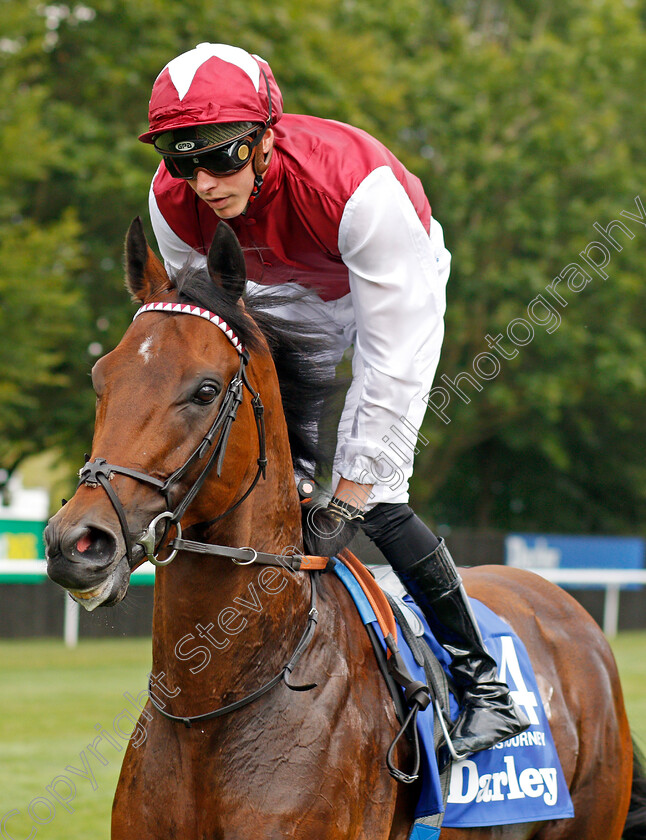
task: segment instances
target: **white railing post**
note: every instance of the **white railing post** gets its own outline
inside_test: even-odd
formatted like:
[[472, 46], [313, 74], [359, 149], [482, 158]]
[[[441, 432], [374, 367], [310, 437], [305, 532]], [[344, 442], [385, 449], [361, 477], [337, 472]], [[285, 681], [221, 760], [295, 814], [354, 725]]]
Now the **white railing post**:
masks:
[[618, 628], [620, 589], [619, 585], [609, 583], [606, 587], [604, 604], [603, 627], [604, 632], [607, 638], [611, 639], [617, 636]]
[[79, 621], [80, 609], [79, 604], [75, 601], [66, 593], [64, 593], [65, 602], [64, 621], [64, 639], [66, 648], [74, 648], [78, 645], [79, 627]]

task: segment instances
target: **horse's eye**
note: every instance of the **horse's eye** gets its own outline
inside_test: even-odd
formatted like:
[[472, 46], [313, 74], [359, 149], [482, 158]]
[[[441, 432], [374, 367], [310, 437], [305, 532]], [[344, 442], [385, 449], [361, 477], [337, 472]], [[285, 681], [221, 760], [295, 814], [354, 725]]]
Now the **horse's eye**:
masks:
[[199, 404], [209, 404], [216, 398], [220, 390], [220, 386], [218, 384], [211, 382], [207, 382], [202, 384], [194, 396], [193, 401]]

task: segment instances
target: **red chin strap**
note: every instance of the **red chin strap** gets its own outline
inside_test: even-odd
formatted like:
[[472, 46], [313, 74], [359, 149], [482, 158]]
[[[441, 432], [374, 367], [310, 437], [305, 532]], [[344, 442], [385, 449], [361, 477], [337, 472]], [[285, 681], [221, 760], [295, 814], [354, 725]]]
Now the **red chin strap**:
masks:
[[254, 185], [248, 201], [247, 208], [245, 208], [245, 212], [252, 204], [255, 200], [259, 194], [264, 180], [262, 175], [256, 175], [254, 181]]
[[264, 154], [260, 145], [256, 147], [252, 164], [255, 175], [254, 184], [245, 212], [250, 207], [257, 197], [263, 184], [264, 175], [269, 167], [273, 151], [273, 147], [266, 153]]

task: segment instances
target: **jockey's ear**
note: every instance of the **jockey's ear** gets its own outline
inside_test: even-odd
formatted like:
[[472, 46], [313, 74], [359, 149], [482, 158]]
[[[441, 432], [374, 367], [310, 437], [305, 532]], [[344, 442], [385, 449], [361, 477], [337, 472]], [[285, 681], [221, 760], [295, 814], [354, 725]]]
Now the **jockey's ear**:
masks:
[[208, 254], [207, 263], [209, 274], [214, 283], [218, 286], [234, 300], [238, 300], [243, 293], [246, 281], [246, 269], [243, 252], [236, 236], [230, 226], [221, 220], [217, 226], [213, 240]]
[[171, 288], [172, 286], [164, 267], [147, 243], [142, 222], [140, 217], [136, 217], [131, 224], [126, 237], [125, 244], [126, 285], [133, 298], [143, 303], [157, 293]]

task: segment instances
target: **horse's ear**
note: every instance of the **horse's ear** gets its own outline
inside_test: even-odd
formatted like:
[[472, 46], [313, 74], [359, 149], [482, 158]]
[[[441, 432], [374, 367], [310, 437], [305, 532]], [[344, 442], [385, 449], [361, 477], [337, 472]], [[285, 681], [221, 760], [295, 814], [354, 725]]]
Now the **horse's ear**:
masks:
[[243, 252], [235, 234], [229, 225], [221, 220], [217, 226], [208, 254], [207, 263], [209, 274], [214, 283], [218, 286], [234, 300], [238, 300], [244, 291], [246, 279], [246, 269]]
[[126, 285], [133, 297], [143, 303], [156, 293], [171, 288], [171, 283], [162, 264], [148, 245], [140, 216], [136, 217], [131, 224], [126, 237], [125, 250]]

